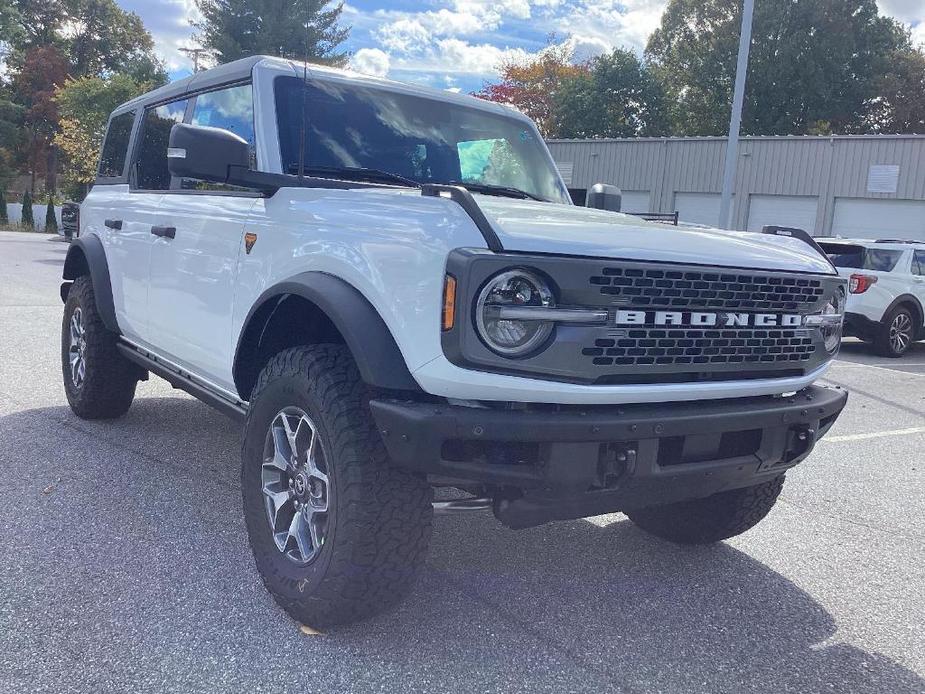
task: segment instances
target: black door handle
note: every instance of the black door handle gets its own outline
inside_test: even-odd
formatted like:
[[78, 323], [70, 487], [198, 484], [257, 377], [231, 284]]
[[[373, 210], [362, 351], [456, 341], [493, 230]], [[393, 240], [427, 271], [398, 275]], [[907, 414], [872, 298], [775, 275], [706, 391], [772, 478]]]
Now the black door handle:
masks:
[[176, 231], [176, 227], [158, 226], [151, 226], [151, 233], [156, 236], [160, 237], [164, 237], [172, 239], [175, 238]]
[[119, 219], [106, 219], [103, 224], [108, 228], [115, 230], [121, 230], [123, 225], [123, 220]]

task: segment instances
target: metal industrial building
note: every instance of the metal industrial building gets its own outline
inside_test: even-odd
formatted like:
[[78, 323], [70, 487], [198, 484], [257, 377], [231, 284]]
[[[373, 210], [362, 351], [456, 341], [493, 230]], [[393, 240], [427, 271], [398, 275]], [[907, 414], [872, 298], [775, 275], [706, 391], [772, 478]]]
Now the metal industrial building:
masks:
[[[803, 228], [818, 236], [828, 236], [925, 239], [925, 135], [829, 136], [744, 137], [740, 139], [731, 223], [733, 228], [755, 230], [770, 224]], [[671, 213], [677, 211], [680, 220], [714, 226], [718, 224], [726, 137], [553, 140], [548, 145], [575, 199], [582, 202], [585, 190], [597, 182], [611, 183], [623, 189], [623, 211]]]

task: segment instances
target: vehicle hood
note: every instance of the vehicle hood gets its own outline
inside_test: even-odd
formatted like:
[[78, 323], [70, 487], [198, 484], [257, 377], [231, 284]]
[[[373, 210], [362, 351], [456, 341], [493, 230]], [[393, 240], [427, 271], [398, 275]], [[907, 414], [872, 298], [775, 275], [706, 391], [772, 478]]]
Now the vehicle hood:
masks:
[[634, 216], [576, 206], [529, 201], [476, 194], [477, 201], [496, 232], [505, 250], [647, 261], [685, 263], [715, 266], [830, 274], [835, 273], [827, 259], [807, 244], [797, 239], [750, 232], [727, 231], [709, 228], [676, 226], [646, 221]]

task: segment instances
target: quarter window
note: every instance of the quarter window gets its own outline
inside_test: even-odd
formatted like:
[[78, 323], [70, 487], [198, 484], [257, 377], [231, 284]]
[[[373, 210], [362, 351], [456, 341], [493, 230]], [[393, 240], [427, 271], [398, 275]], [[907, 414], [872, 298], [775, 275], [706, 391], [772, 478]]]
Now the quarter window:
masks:
[[101, 154], [98, 175], [102, 177], [119, 178], [123, 175], [130, 136], [135, 116], [135, 111], [130, 111], [111, 118]]
[[913, 255], [912, 268], [913, 274], [925, 276], [925, 250], [916, 250]]
[[174, 124], [182, 122], [185, 114], [187, 101], [183, 100], [151, 108], [146, 110], [142, 127], [141, 140], [137, 160], [136, 182], [137, 188], [144, 190], [166, 190], [170, 188], [170, 176], [167, 163], [167, 152], [170, 130]]

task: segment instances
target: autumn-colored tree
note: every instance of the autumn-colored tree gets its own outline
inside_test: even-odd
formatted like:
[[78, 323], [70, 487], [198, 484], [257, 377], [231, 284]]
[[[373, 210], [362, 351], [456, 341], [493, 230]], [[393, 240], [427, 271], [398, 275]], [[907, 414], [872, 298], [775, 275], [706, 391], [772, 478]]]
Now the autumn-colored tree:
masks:
[[54, 141], [69, 161], [66, 177], [66, 185], [70, 197], [83, 198], [82, 193], [95, 178], [97, 165], [109, 114], [119, 105], [152, 88], [152, 83], [137, 82], [128, 75], [114, 75], [108, 78], [85, 77], [69, 81], [58, 90], [55, 97], [60, 115], [60, 129]]
[[55, 190], [56, 148], [51, 145], [58, 128], [58, 109], [54, 96], [57, 88], [66, 81], [68, 66], [67, 60], [60, 50], [52, 46], [31, 48], [25, 55], [22, 67], [13, 77], [12, 90], [17, 102], [25, 109], [24, 119], [25, 143], [23, 158], [32, 176], [32, 184], [30, 188], [34, 190], [35, 177], [40, 173], [48, 172], [49, 176], [46, 186], [49, 190]]
[[56, 86], [62, 86], [67, 78], [127, 74], [137, 83], [148, 83], [152, 88], [166, 82], [168, 76], [163, 66], [153, 55], [153, 40], [136, 14], [124, 10], [111, 0], [0, 0], [0, 41], [4, 41], [6, 70], [11, 84], [9, 99], [0, 91], [0, 141], [14, 156], [18, 169], [31, 171], [33, 191], [37, 176], [45, 175], [45, 187], [53, 193], [57, 187], [58, 149], [53, 140], [59, 129], [57, 105], [52, 97]]
[[473, 93], [477, 97], [514, 106], [527, 115], [534, 121], [544, 137], [555, 137], [557, 101], [561, 88], [568, 80], [588, 74], [590, 68], [587, 63], [577, 64], [572, 63], [572, 49], [566, 44], [549, 46], [534, 59], [526, 62], [508, 61], [500, 67], [501, 80], [496, 83], [486, 83], [480, 91]]

